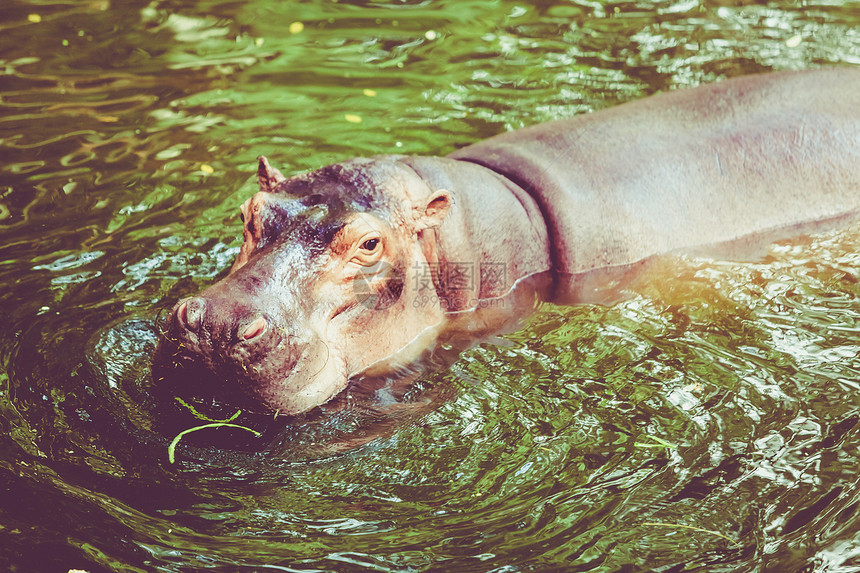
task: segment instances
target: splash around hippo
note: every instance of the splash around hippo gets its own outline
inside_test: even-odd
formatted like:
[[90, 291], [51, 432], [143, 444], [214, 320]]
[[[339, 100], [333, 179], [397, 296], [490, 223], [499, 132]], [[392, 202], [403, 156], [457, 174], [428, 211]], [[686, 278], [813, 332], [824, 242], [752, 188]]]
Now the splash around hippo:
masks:
[[[441, 325], [507, 293], [531, 277], [547, 277], [538, 289], [544, 299], [565, 303], [602, 301], [618, 290], [643, 262], [665, 253], [716, 246], [745, 247], [855, 217], [860, 209], [860, 69], [834, 69], [750, 76], [658, 95], [606, 110], [503, 134], [464, 148], [444, 158], [390, 155], [346, 161], [288, 179], [261, 157], [258, 172], [260, 191], [241, 206], [245, 240], [229, 274], [206, 290], [175, 305], [155, 357], [162, 369], [180, 369], [192, 363], [216, 374], [265, 410], [297, 415], [331, 400], [359, 373], [387, 364], [386, 360], [409, 345], [432, 346]], [[511, 317], [475, 314], [466, 330], [495, 331]]]

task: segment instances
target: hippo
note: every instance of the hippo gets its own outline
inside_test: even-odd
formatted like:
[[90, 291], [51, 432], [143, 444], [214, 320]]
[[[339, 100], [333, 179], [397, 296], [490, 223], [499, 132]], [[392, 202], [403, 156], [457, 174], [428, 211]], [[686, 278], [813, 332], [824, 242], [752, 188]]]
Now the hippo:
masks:
[[[390, 155], [353, 159], [287, 178], [262, 157], [258, 169], [259, 192], [242, 204], [243, 243], [228, 275], [200, 293], [176, 303], [167, 321], [156, 359], [174, 369], [191, 362], [219, 375], [261, 410], [294, 416], [329, 402], [356, 377], [411, 344], [430, 345], [445, 321], [501, 300], [524, 281], [541, 276], [535, 295], [546, 301], [569, 304], [611, 301], [649, 260], [671, 253], [725, 247], [743, 252], [771, 241], [855, 219], [860, 211], [860, 69], [827, 69], [752, 75], [660, 94], [600, 111], [504, 133], [441, 157]], [[478, 315], [468, 328], [483, 333], [500, 327], [493, 314]]]

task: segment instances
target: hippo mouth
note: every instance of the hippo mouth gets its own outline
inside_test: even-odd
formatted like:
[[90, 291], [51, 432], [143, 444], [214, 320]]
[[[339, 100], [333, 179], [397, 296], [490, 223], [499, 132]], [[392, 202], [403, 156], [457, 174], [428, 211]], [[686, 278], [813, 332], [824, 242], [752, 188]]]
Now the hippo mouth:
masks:
[[240, 378], [214, 369], [198, 356], [194, 356], [175, 349], [175, 344], [162, 344], [153, 361], [152, 372], [155, 394], [164, 405], [179, 403], [194, 404], [195, 409], [215, 418], [221, 413], [233, 413], [237, 410], [259, 414], [266, 413], [262, 405], [241, 389]]

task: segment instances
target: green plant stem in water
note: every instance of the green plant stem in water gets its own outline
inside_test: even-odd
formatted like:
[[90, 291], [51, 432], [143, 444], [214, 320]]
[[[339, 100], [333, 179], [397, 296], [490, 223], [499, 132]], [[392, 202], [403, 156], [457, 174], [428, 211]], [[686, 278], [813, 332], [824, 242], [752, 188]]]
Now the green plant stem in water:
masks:
[[649, 444], [641, 442], [636, 442], [634, 447], [645, 448], [662, 448], [678, 450], [678, 446], [675, 444], [664, 439], [654, 436], [649, 435], [645, 435], [644, 438], [653, 440], [657, 444]]
[[187, 409], [197, 418], [205, 421], [212, 422], [219, 422], [228, 423], [233, 421], [241, 414], [241, 410], [239, 410], [230, 417], [222, 420], [210, 418], [199, 412], [190, 404], [186, 402], [182, 399], [178, 397], [174, 397], [176, 401]]
[[[245, 426], [223, 422], [216, 422], [198, 426], [192, 427], [181, 432], [173, 439], [168, 448], [168, 459], [171, 464], [175, 463], [175, 449], [182, 437], [192, 432], [204, 429], [218, 427], [229, 427], [241, 429], [251, 432], [258, 438], [261, 434], [261, 433]], [[237, 417], [241, 410], [236, 415]]]
[[666, 527], [680, 529], [687, 529], [700, 532], [711, 534], [726, 540], [733, 544], [740, 549], [740, 544], [729, 537], [718, 532], [688, 525], [657, 522], [646, 522], [642, 525], [651, 526]]

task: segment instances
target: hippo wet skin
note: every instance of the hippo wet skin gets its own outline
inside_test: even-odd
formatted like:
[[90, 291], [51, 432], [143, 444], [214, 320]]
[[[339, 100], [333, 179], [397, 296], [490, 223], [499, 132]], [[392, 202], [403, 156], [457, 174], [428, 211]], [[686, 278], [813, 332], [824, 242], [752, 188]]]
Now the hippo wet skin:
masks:
[[520, 278], [549, 276], [543, 297], [566, 303], [601, 301], [601, 290], [654, 256], [712, 245], [728, 245], [781, 238], [806, 230], [811, 223], [833, 223], [854, 218], [860, 209], [860, 69], [834, 69], [750, 76], [662, 94], [594, 113], [509, 132], [461, 149], [444, 158], [391, 155], [350, 160], [288, 179], [261, 158], [258, 174], [260, 191], [241, 206], [245, 240], [229, 275], [197, 295], [176, 303], [155, 359], [172, 370], [192, 362], [218, 374], [265, 410], [295, 415], [325, 403], [346, 388], [351, 377], [387, 357], [448, 317], [505, 294]]

